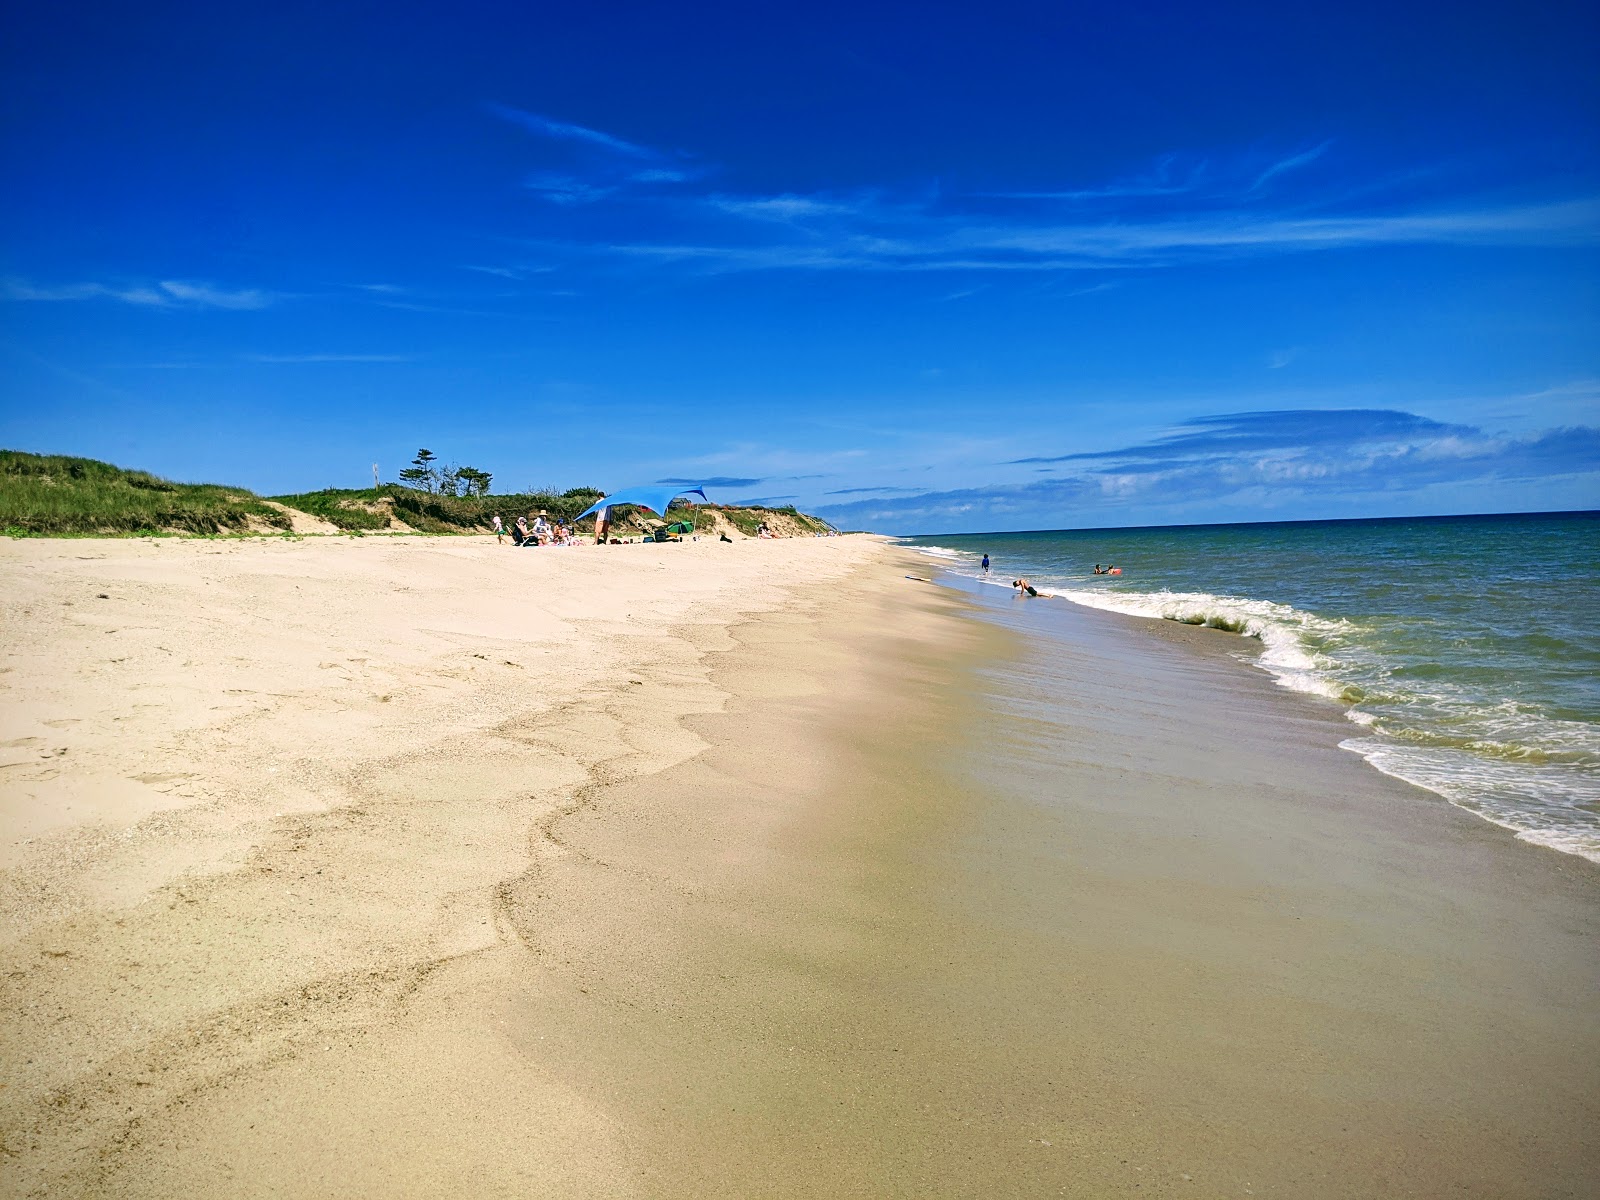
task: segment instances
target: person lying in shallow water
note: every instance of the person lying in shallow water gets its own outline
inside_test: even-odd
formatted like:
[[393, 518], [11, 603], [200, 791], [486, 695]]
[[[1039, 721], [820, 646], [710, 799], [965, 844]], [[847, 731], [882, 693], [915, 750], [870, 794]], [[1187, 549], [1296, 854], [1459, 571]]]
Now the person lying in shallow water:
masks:
[[1012, 586], [1017, 590], [1019, 595], [1024, 594], [1034, 597], [1038, 596], [1037, 590], [1024, 578], [1020, 578], [1013, 580]]

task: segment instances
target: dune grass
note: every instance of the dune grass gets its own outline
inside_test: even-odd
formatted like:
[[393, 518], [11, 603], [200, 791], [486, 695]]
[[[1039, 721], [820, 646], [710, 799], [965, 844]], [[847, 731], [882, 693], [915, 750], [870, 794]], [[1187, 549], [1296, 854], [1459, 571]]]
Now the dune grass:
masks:
[[805, 531], [813, 533], [826, 533], [832, 528], [820, 519], [803, 513], [790, 505], [777, 508], [762, 506], [730, 507], [715, 506], [736, 529], [749, 536], [756, 536], [760, 524], [771, 514], [786, 517]]
[[[176, 483], [143, 471], [125, 469], [92, 459], [0, 450], [0, 533], [10, 536], [101, 536], [171, 534], [214, 535], [291, 530], [291, 517], [249, 490], [221, 485]], [[390, 483], [374, 489], [331, 489], [270, 497], [271, 502], [320, 518], [349, 533], [389, 530], [391, 516], [420, 533], [457, 534], [485, 531], [496, 513], [510, 526], [518, 516], [544, 512], [553, 520], [571, 522], [602, 494], [588, 487], [517, 494], [461, 497], [432, 494]], [[803, 531], [826, 532], [828, 525], [793, 508], [711, 506], [742, 532], [752, 536], [771, 514], [789, 518]], [[614, 530], [634, 528], [648, 514], [631, 506], [617, 506], [612, 513]], [[670, 519], [690, 518], [691, 509], [674, 507]]]
[[275, 496], [271, 499], [286, 506], [324, 520], [347, 532], [362, 532], [389, 528], [388, 510], [380, 504], [385, 493], [376, 489], [357, 491], [337, 489], [325, 489], [316, 492]]
[[194, 534], [245, 533], [262, 526], [288, 531], [291, 519], [244, 489], [208, 484], [179, 484], [142, 471], [125, 470], [93, 459], [0, 450], [0, 530], [10, 536], [47, 535], [129, 535], [176, 532]]
[[477, 532], [488, 528], [493, 515], [500, 514], [508, 528], [518, 515], [546, 512], [551, 519], [571, 521], [601, 494], [593, 488], [576, 488], [560, 493], [555, 492], [461, 497], [432, 494], [393, 483], [374, 489], [326, 489], [317, 492], [274, 496], [273, 501], [329, 521], [344, 530], [355, 531], [387, 528], [390, 513], [411, 528], [423, 532], [443, 534]]

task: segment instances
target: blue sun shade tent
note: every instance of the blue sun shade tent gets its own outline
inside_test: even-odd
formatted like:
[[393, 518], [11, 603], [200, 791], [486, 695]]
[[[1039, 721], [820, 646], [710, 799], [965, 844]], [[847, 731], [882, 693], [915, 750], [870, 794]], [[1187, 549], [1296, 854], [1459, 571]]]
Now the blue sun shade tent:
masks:
[[708, 501], [702, 487], [686, 488], [670, 486], [642, 486], [624, 489], [598, 500], [575, 519], [581, 520], [606, 508], [626, 504], [646, 508], [660, 516], [664, 517], [672, 500], [681, 496], [698, 496], [703, 501]]

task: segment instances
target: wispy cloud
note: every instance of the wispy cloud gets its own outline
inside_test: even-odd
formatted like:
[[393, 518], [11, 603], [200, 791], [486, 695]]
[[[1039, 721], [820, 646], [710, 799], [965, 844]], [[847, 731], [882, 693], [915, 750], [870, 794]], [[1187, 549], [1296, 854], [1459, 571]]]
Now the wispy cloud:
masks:
[[132, 304], [148, 306], [159, 306], [171, 303], [171, 298], [153, 288], [142, 286], [118, 286], [96, 283], [42, 286], [18, 279], [7, 279], [0, 287], [0, 297], [13, 301], [59, 302], [109, 298]]
[[988, 198], [1030, 201], [1062, 201], [1077, 202], [1155, 198], [1181, 196], [1198, 192], [1206, 186], [1211, 173], [1210, 164], [1205, 160], [1184, 159], [1179, 154], [1167, 154], [1158, 159], [1149, 170], [1138, 175], [1094, 186], [1058, 189], [998, 191], [981, 193]]
[[105, 364], [108, 368], [140, 370], [223, 370], [234, 369], [241, 363], [268, 365], [360, 364], [399, 364], [417, 361], [413, 356], [352, 353], [314, 353], [297, 355], [249, 354], [210, 360], [163, 360], [139, 362], [118, 362]]
[[712, 195], [705, 200], [709, 206], [739, 217], [788, 223], [808, 218], [860, 216], [871, 211], [875, 204], [873, 196], [863, 196], [853, 200], [820, 196], [808, 196], [787, 193], [771, 196], [748, 196]]
[[164, 361], [130, 362], [112, 362], [104, 364], [107, 369], [118, 370], [201, 370], [222, 368], [234, 364], [217, 361], [170, 360]]
[[180, 281], [162, 281], [156, 286], [176, 302], [201, 307], [240, 310], [260, 309], [268, 306], [275, 299], [271, 294], [257, 289], [232, 290], [220, 288], [208, 284]]
[[151, 284], [111, 284], [96, 282], [49, 286], [42, 286], [18, 279], [9, 279], [0, 284], [0, 300], [60, 302], [108, 299], [141, 307], [217, 309], [242, 311], [266, 308], [280, 298], [277, 294], [257, 289], [227, 289], [204, 283], [176, 280], [166, 280]]
[[1234, 214], [1150, 221], [1025, 227], [969, 224], [944, 233], [941, 240], [928, 247], [925, 257], [936, 258], [940, 252], [1035, 263], [1147, 263], [1177, 256], [1220, 252], [1313, 250], [1355, 246], [1441, 243], [1476, 244], [1514, 242], [1571, 245], [1595, 242], [1600, 221], [1600, 200], [1586, 200], [1518, 207], [1490, 207], [1389, 215], [1296, 218]]
[[640, 183], [675, 183], [686, 182], [699, 177], [699, 172], [683, 168], [653, 167], [636, 171], [628, 177], [631, 182]]
[[1179, 197], [1203, 198], [1211, 201], [1248, 197], [1260, 191], [1272, 179], [1307, 166], [1319, 159], [1333, 144], [1331, 138], [1311, 147], [1271, 159], [1263, 165], [1261, 154], [1195, 156], [1173, 153], [1161, 156], [1144, 172], [1102, 184], [1058, 189], [1008, 190], [979, 193], [985, 197], [1021, 201], [1064, 202], [1091, 204], [1108, 201], [1164, 200]]
[[1180, 423], [1172, 433], [1153, 441], [1124, 448], [1015, 459], [1010, 464], [1055, 463], [1113, 459], [1122, 463], [1160, 461], [1254, 451], [1409, 442], [1475, 433], [1470, 427], [1453, 425], [1398, 410], [1339, 409], [1258, 411], [1199, 417]]
[[729, 502], [736, 506], [771, 506], [798, 499], [796, 495], [781, 495], [746, 498]]
[[502, 104], [492, 103], [486, 106], [491, 113], [536, 135], [549, 146], [545, 159], [556, 159], [523, 176], [523, 187], [548, 202], [563, 206], [593, 205], [624, 192], [674, 186], [699, 177], [703, 169], [679, 155], [628, 140], [602, 131]]
[[556, 204], [567, 205], [592, 204], [615, 194], [623, 186], [621, 181], [607, 184], [597, 184], [569, 174], [550, 172], [535, 172], [525, 177], [523, 184], [525, 188]]
[[827, 495], [886, 494], [920, 494], [928, 490], [915, 488], [882, 486], [876, 487], [859, 487], [833, 490], [823, 493]]
[[665, 478], [654, 481], [658, 484], [680, 486], [701, 486], [735, 488], [741, 488], [755, 486], [765, 481], [765, 478], [753, 478], [722, 476], [691, 478]]
[[1306, 150], [1285, 157], [1273, 163], [1260, 173], [1248, 189], [1253, 192], [1259, 191], [1274, 178], [1308, 165], [1320, 158], [1332, 145], [1332, 141], [1328, 140]]
[[[844, 211], [820, 205], [810, 212], [784, 198], [788, 218], [772, 226], [786, 232], [769, 238], [731, 237], [719, 241], [566, 243], [565, 250], [719, 272], [774, 270], [944, 272], [1046, 272], [1151, 268], [1198, 260], [1366, 247], [1434, 244], [1584, 246], [1600, 242], [1600, 201], [1593, 198], [1522, 206], [1486, 205], [1401, 213], [1336, 216], [1289, 216], [1240, 211], [1142, 219], [1060, 222], [941, 211], [924, 204], [862, 204]], [[719, 210], [731, 211], [725, 197], [712, 201]]]
[[[397, 311], [458, 316], [471, 316], [512, 319], [539, 322], [555, 321], [554, 317], [520, 308], [495, 309], [478, 307], [470, 307], [445, 303], [425, 303], [406, 301], [378, 301], [379, 306]], [[544, 293], [548, 295], [560, 295], [566, 293]]]
[[1314, 187], [1309, 169], [1326, 157], [1334, 143], [1326, 140], [1270, 158], [1257, 154], [1164, 156], [1143, 172], [1098, 185], [1051, 189], [970, 192], [937, 186], [748, 194], [676, 186], [649, 194], [653, 207], [642, 207], [639, 181], [647, 178], [692, 184], [698, 172], [660, 156], [641, 171], [641, 146], [625, 158], [609, 151], [574, 164], [542, 166], [525, 178], [525, 185], [558, 206], [616, 207], [620, 218], [606, 236], [604, 219], [585, 221], [581, 237], [536, 243], [548, 254], [587, 255], [703, 273], [767, 271], [950, 272], [1059, 272], [1151, 269], [1204, 260], [1400, 245], [1493, 245], [1588, 246], [1600, 241], [1600, 198], [1590, 195], [1533, 202], [1443, 194], [1435, 179], [1432, 200], [1398, 203], [1393, 185], [1351, 189], [1348, 171], [1336, 190]]
[[628, 157], [651, 159], [660, 157], [659, 152], [650, 148], [598, 130], [535, 113], [508, 105], [491, 102], [486, 106], [490, 113], [546, 139], [574, 143]]
[[372, 364], [406, 363], [415, 361], [414, 357], [405, 355], [344, 353], [315, 353], [295, 355], [252, 354], [244, 356], [246, 361], [263, 364], [284, 364], [288, 365], [333, 363]]
[[515, 281], [523, 279], [526, 271], [522, 268], [499, 266], [462, 264], [460, 269], [494, 276]]

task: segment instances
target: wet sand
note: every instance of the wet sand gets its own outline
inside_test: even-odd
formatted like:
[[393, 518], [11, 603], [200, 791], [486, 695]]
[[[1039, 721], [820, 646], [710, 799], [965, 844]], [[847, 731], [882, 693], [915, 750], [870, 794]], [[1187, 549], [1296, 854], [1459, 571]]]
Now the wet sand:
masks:
[[[241, 864], [167, 883], [131, 907], [82, 900], [14, 945], [8, 1007], [37, 1014], [7, 1055], [49, 1056], [54, 1084], [6, 1107], [7, 1175], [43, 1194], [306, 1196], [808, 1196], [977, 1195], [1585, 1196], [1596, 1183], [1600, 878], [1591, 864], [1526, 845], [1336, 748], [1350, 729], [1333, 707], [1287, 694], [1235, 658], [1240, 639], [1041, 602], [966, 595], [902, 579], [921, 562], [876, 547], [815, 583], [795, 569], [756, 605], [674, 623], [666, 634], [618, 622], [630, 653], [592, 694], [508, 697], [493, 723], [397, 748], [372, 724], [360, 791], [309, 815], [265, 818]], [[151, 975], [187, 1000], [151, 1007]], [[65, 1049], [51, 1040], [51, 1017], [75, 1036]]]

